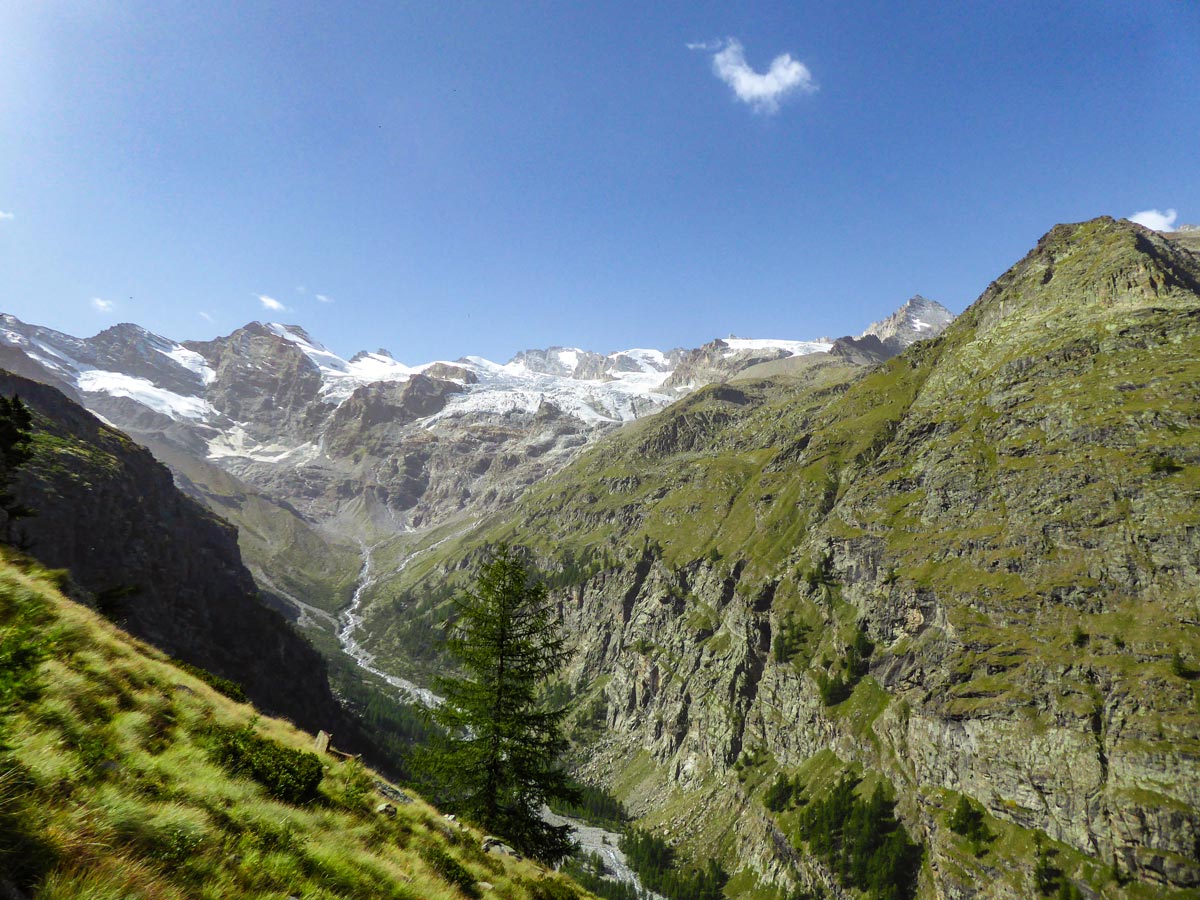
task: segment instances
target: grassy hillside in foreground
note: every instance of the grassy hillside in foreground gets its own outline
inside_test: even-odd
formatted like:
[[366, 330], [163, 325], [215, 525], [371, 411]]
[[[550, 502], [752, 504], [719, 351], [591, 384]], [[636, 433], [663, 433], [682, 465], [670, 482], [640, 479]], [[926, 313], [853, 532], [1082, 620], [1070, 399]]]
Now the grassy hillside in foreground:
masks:
[[515, 900], [555, 900], [585, 896], [575, 885], [532, 864], [483, 852], [479, 834], [448, 820], [419, 799], [394, 803], [394, 816], [375, 812], [384, 799], [377, 776], [356, 761], [309, 754], [314, 739], [284, 721], [260, 717], [251, 706], [235, 702], [59, 592], [65, 574], [46, 570], [5, 551], [0, 559], [0, 895], [98, 900], [144, 898], [450, 898], [487, 896]]

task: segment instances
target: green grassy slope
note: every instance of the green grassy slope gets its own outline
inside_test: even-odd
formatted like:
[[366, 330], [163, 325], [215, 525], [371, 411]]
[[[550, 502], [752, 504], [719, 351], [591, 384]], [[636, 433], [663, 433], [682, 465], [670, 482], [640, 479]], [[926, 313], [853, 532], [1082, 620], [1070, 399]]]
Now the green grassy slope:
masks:
[[[574, 885], [527, 862], [482, 852], [479, 834], [446, 819], [418, 798], [396, 803], [393, 817], [378, 813], [380, 779], [356, 761], [303, 755], [313, 747], [313, 737], [222, 695], [163, 656], [60, 594], [56, 586], [64, 578], [6, 553], [0, 561], [0, 893], [38, 898], [277, 898], [455, 898], [485, 895], [507, 898], [566, 898], [585, 896]], [[267, 764], [235, 769], [228, 745], [238, 742], [275, 748]], [[321, 776], [315, 792], [306, 797], [301, 782], [312, 788], [313, 766]]]
[[[688, 820], [721, 831], [712, 810], [755, 801], [765, 787], [753, 778], [732, 784], [727, 766], [740, 754], [763, 751], [784, 771], [804, 773], [823, 759], [817, 797], [843, 770], [861, 771], [895, 785], [901, 813], [932, 854], [921, 883], [926, 894], [983, 882], [993, 896], [1019, 896], [1030, 884], [1035, 833], [1051, 836], [1078, 884], [1102, 896], [1166, 896], [1199, 883], [1196, 836], [1200, 831], [1200, 556], [1200, 256], [1129, 223], [1100, 219], [1054, 229], [943, 334], [864, 374], [821, 359], [786, 378], [712, 386], [604, 441], [529, 493], [515, 511], [421, 554], [395, 579], [370, 620], [379, 649], [403, 659], [414, 615], [436, 622], [440, 603], [487, 543], [504, 540], [533, 547], [576, 618], [583, 660], [573, 688], [613, 728], [610, 784], [660, 785], [659, 810], [641, 811], [668, 828]], [[975, 798], [1007, 836], [980, 859], [947, 832], [942, 811], [960, 792]], [[853, 678], [846, 655], [860, 628], [876, 646], [867, 670], [845, 701], [822, 704], [822, 679]], [[728, 857], [736, 845], [729, 828], [703, 843]], [[780, 650], [771, 639], [785, 633], [797, 636]], [[619, 768], [643, 747], [637, 767]], [[699, 807], [702, 790], [719, 799]]]

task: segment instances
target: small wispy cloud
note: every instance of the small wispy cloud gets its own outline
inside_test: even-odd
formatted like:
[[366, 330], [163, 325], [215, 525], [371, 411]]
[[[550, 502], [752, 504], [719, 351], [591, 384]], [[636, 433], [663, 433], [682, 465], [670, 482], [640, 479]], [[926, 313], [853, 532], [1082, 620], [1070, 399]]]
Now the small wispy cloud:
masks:
[[98, 312], [106, 314], [112, 312], [115, 307], [115, 302], [111, 300], [107, 300], [99, 297], [93, 297], [90, 302], [91, 306]]
[[704, 41], [702, 42], [688, 42], [686, 45], [687, 49], [695, 51], [703, 51], [708, 52], [715, 51], [721, 48], [724, 42], [720, 41]]
[[809, 69], [802, 63], [786, 53], [775, 57], [766, 72], [757, 72], [746, 61], [744, 47], [738, 39], [731, 37], [723, 41], [687, 45], [689, 49], [713, 52], [712, 63], [714, 74], [732, 88], [737, 99], [749, 105], [756, 112], [767, 115], [778, 112], [781, 102], [789, 96], [800, 93], [814, 93], [818, 87]]
[[207, 322], [212, 323], [214, 320], [212, 316], [208, 312], [204, 311], [199, 311], [198, 316]]
[[333, 299], [325, 295], [321, 294], [315, 294], [316, 298], [320, 303], [327, 304], [332, 303]]
[[1130, 221], [1141, 225], [1152, 230], [1163, 232], [1168, 231], [1173, 231], [1177, 216], [1177, 211], [1172, 208], [1163, 211], [1153, 209], [1136, 212], [1128, 217]]
[[15, 214], [11, 212], [0, 211], [0, 221], [10, 221], [15, 219]]
[[275, 312], [290, 311], [286, 305], [272, 297], [262, 294], [255, 295], [262, 305], [264, 309]]

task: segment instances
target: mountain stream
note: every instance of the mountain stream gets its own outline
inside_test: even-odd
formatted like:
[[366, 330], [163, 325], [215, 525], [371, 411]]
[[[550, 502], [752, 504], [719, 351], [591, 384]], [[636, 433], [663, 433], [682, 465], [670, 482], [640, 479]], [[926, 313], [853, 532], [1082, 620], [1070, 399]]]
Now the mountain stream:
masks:
[[[340, 627], [337, 632], [337, 637], [343, 649], [356, 663], [359, 667], [385, 680], [388, 684], [402, 692], [414, 702], [431, 707], [439, 705], [443, 699], [433, 692], [410, 681], [387, 673], [377, 666], [374, 655], [365, 649], [356, 637], [356, 633], [364, 620], [361, 609], [365, 594], [379, 579], [373, 570], [372, 548], [361, 542], [363, 565], [350, 606], [340, 615]], [[415, 555], [408, 557], [396, 572], [402, 571]]]
[[[374, 656], [362, 646], [355, 634], [365, 620], [361, 608], [366, 592], [383, 577], [375, 573], [371, 547], [361, 542], [363, 565], [350, 606], [340, 614], [337, 637], [344, 651], [363, 669], [381, 678], [415, 702], [430, 707], [440, 705], [442, 698], [430, 690], [405, 679], [389, 674], [378, 667]], [[586, 856], [595, 853], [603, 861], [605, 878], [634, 885], [642, 896], [651, 900], [663, 900], [658, 895], [645, 889], [618, 846], [620, 835], [572, 818], [559, 816], [544, 807], [542, 817], [552, 825], [570, 824], [582, 853]], [[406, 558], [392, 574], [398, 574], [418, 555], [458, 536], [456, 533]]]

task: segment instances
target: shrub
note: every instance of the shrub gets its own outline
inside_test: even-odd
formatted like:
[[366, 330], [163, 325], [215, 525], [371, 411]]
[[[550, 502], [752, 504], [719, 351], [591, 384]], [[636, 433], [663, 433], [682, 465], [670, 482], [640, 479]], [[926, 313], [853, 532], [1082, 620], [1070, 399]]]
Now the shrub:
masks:
[[1149, 461], [1149, 465], [1151, 473], [1156, 474], [1162, 473], [1171, 474], [1181, 471], [1183, 467], [1167, 454], [1160, 453], [1152, 456]]
[[797, 623], [791, 617], [781, 622], [773, 643], [773, 654], [775, 662], [782, 664], [787, 662], [794, 658], [806, 645], [811, 629], [802, 623]]
[[43, 835], [35, 798], [36, 784], [23, 770], [7, 767], [13, 765], [9, 758], [0, 755], [0, 761], [7, 769], [0, 773], [0, 870], [20, 888], [29, 889], [59, 861], [55, 847]]
[[985, 851], [985, 844], [991, 840], [993, 836], [985, 824], [982, 810], [974, 805], [967, 797], [961, 796], [955, 808], [948, 819], [948, 826], [954, 832], [967, 838], [971, 843], [976, 856], [982, 856]]
[[215, 726], [215, 742], [211, 752], [213, 759], [232, 774], [249, 776], [262, 785], [270, 795], [282, 801], [298, 805], [315, 800], [323, 774], [322, 762], [314, 753], [287, 748], [270, 739], [257, 735], [250, 725], [239, 729]]
[[1057, 855], [1057, 851], [1044, 843], [1040, 832], [1035, 832], [1034, 838], [1035, 848], [1035, 864], [1033, 872], [1034, 882], [1039, 894], [1043, 896], [1048, 896], [1062, 885], [1062, 871], [1052, 863], [1053, 857]]
[[763, 802], [765, 807], [770, 811], [778, 813], [783, 811], [790, 804], [793, 794], [793, 783], [785, 776], [781, 774], [776, 777], [775, 782], [768, 787], [764, 794]]
[[550, 877], [536, 880], [528, 880], [523, 883], [531, 900], [579, 900], [580, 894], [570, 883], [563, 879], [555, 877]]
[[214, 674], [198, 666], [174, 658], [170, 661], [177, 667], [203, 681], [223, 695], [240, 703], [248, 703], [249, 700], [242, 686], [236, 682]]
[[4, 583], [0, 588], [0, 710], [8, 710], [15, 702], [31, 700], [39, 692], [38, 665], [49, 655], [52, 648], [52, 640], [48, 638], [45, 626], [49, 617], [44, 603], [24, 587]]
[[358, 759], [352, 759], [343, 764], [341, 783], [341, 801], [349, 810], [367, 810], [374, 790], [374, 779]]
[[[814, 677], [823, 703], [827, 706], [832, 706], [842, 702], [850, 696], [857, 683], [869, 670], [869, 658], [875, 650], [861, 623], [856, 628], [854, 635], [847, 646], [840, 670], [832, 675], [824, 671], [817, 671]], [[829, 663], [823, 660], [824, 666]]]
[[815, 678], [820, 696], [825, 706], [831, 706], [839, 704], [849, 697], [853, 689], [854, 682], [846, 680], [840, 672], [832, 676], [822, 671], [817, 671]]
[[1177, 677], [1185, 679], [1191, 679], [1195, 674], [1189, 667], [1179, 651], [1175, 651], [1170, 664], [1172, 673]]
[[479, 893], [475, 879], [466, 868], [443, 848], [436, 844], [430, 843], [422, 846], [419, 850], [419, 854], [424, 862], [446, 882], [458, 888], [469, 897], [478, 897]]

